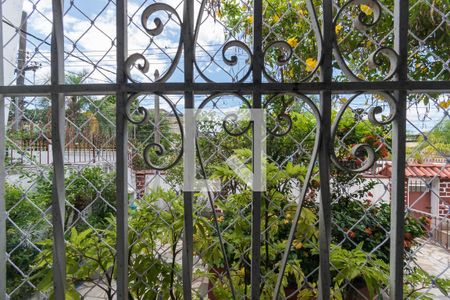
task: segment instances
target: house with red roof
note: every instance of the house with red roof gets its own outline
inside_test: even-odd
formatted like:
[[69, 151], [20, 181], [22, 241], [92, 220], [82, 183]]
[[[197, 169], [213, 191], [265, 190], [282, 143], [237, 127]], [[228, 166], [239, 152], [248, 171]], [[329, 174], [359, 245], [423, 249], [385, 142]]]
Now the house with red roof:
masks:
[[[450, 165], [440, 163], [430, 164], [432, 163], [425, 164], [409, 163], [405, 170], [405, 194], [406, 206], [414, 211], [419, 211], [437, 216], [448, 215], [450, 203]], [[390, 179], [392, 174], [392, 162], [385, 162], [381, 168], [377, 171], [376, 177]]]

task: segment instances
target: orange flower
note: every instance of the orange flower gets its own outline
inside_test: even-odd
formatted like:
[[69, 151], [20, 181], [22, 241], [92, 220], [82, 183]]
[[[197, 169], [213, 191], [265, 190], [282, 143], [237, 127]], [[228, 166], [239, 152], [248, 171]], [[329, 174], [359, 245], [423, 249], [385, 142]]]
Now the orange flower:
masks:
[[412, 242], [408, 240], [404, 240], [404, 246], [407, 250], [408, 249], [411, 247], [412, 243]]
[[414, 237], [413, 238], [413, 234], [409, 232], [405, 232], [404, 235], [405, 240], [412, 241]]
[[351, 239], [352, 237], [352, 239], [356, 237], [356, 233], [355, 232], [350, 230], [350, 231], [347, 232], [347, 234]]
[[364, 231], [364, 232], [370, 236], [372, 235], [372, 229], [368, 227], [366, 227]]

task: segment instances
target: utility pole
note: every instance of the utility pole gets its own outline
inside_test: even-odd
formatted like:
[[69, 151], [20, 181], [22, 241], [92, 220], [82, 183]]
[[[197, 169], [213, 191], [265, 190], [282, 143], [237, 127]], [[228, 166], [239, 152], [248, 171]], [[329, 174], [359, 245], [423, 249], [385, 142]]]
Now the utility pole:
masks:
[[[34, 61], [27, 62], [27, 52], [26, 48], [27, 40], [27, 13], [24, 11], [22, 14], [19, 33], [20, 36], [19, 41], [18, 56], [17, 67], [16, 71], [17, 77], [16, 82], [17, 86], [25, 86], [25, 75], [27, 71], [33, 71], [35, 76], [36, 70], [40, 68], [41, 64]], [[17, 131], [21, 128], [21, 123], [23, 118], [24, 110], [24, 96], [20, 96], [15, 98], [15, 115], [14, 130]]]
[[[155, 95], [155, 143], [158, 144], [160, 143], [160, 100], [158, 95]], [[155, 78], [155, 82], [158, 80], [160, 75], [158, 69], [156, 69], [154, 74]]]
[[[26, 45], [27, 37], [26, 39], [27, 25], [27, 13], [23, 11], [20, 26], [20, 33], [19, 31], [20, 38], [19, 40], [18, 59], [16, 74], [17, 72], [17, 78], [16, 82], [17, 86], [23, 86], [25, 82], [25, 69], [24, 71], [26, 56]], [[14, 130], [19, 132], [20, 125], [22, 118], [23, 111], [24, 105], [23, 106], [24, 96], [15, 97], [15, 115]]]

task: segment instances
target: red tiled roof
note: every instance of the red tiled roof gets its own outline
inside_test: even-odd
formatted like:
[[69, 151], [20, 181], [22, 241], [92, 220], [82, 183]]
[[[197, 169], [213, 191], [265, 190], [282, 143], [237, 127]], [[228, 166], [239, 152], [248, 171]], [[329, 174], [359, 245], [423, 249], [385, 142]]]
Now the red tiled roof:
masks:
[[[440, 164], [408, 164], [405, 170], [405, 177], [438, 177], [441, 179], [450, 179], [450, 165]], [[392, 173], [392, 164], [388, 163], [380, 170], [378, 174], [383, 176], [390, 177]]]

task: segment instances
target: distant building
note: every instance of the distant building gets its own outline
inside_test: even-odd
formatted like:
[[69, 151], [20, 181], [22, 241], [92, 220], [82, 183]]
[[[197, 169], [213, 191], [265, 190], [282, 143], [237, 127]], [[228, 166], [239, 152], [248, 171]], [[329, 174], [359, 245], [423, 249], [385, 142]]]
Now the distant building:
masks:
[[[406, 206], [411, 209], [437, 216], [449, 215], [450, 199], [450, 165], [443, 163], [429, 163], [425, 164], [409, 163], [405, 170], [405, 196]], [[376, 177], [389, 180], [392, 174], [392, 162], [385, 162], [382, 167], [377, 170]], [[389, 183], [389, 190], [392, 188]]]

